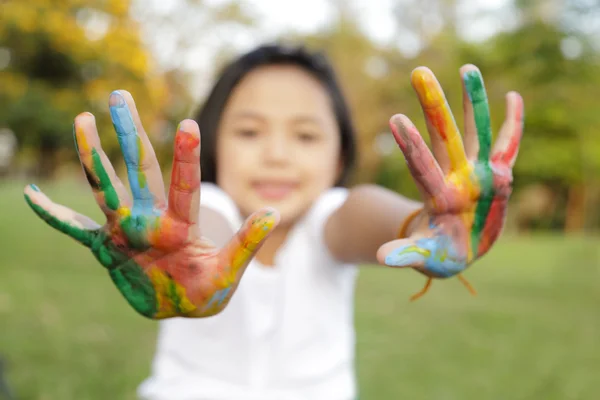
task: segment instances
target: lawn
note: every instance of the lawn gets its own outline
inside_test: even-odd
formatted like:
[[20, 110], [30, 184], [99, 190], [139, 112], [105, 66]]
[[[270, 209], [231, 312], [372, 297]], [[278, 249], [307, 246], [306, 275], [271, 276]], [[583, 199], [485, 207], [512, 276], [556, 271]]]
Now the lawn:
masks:
[[[357, 362], [361, 399], [439, 399], [443, 400], [492, 399], [594, 400], [600, 397], [600, 238], [565, 238], [557, 236], [537, 236], [525, 238], [504, 237], [492, 251], [466, 274], [479, 293], [478, 297], [471, 297], [458, 280], [436, 281], [429, 295], [411, 304], [407, 298], [421, 288], [425, 278], [413, 272], [364, 267], [361, 272], [356, 298]], [[6, 360], [7, 379], [19, 399], [61, 400], [112, 399], [134, 399], [136, 386], [149, 372], [157, 325], [134, 314], [113, 287], [103, 270], [87, 250], [55, 232], [36, 218], [23, 201], [22, 184], [0, 183], [0, 356]], [[90, 193], [83, 183], [65, 182], [42, 188], [55, 199], [101, 220]]]

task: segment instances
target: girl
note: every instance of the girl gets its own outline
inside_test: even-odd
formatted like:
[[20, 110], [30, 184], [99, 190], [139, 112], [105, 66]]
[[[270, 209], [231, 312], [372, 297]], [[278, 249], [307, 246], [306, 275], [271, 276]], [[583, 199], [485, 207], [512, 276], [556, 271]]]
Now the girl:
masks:
[[51, 201], [34, 186], [25, 188], [26, 200], [43, 220], [90, 248], [130, 305], [145, 317], [162, 319], [152, 374], [139, 388], [139, 397], [154, 400], [202, 399], [345, 400], [357, 398], [354, 364], [353, 293], [357, 263], [413, 268], [429, 277], [423, 294], [433, 279], [457, 275], [489, 250], [502, 230], [522, 128], [522, 100], [516, 92], [507, 94], [507, 119], [492, 150], [488, 102], [480, 73], [472, 64], [463, 67], [465, 127], [464, 144], [439, 84], [429, 69], [417, 67], [411, 78], [427, 120], [433, 154], [408, 118], [397, 114], [390, 119], [390, 127], [424, 199], [421, 204], [374, 185], [343, 188], [354, 160], [355, 138], [348, 110], [331, 68], [324, 57], [299, 49], [265, 45], [241, 57], [225, 68], [196, 120], [184, 120], [178, 127], [168, 200], [164, 193], [161, 171], [130, 94], [124, 91], [113, 92], [108, 103], [126, 163], [133, 200], [127, 193], [101, 147], [93, 116], [86, 112], [75, 118], [74, 133], [82, 166], [107, 221], [104, 226]]

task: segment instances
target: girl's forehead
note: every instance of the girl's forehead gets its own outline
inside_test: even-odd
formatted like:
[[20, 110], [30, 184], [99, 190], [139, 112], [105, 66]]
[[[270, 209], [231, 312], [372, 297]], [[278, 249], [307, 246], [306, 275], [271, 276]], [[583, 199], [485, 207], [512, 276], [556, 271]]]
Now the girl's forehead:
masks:
[[271, 65], [257, 68], [246, 75], [234, 90], [226, 108], [226, 114], [230, 117], [244, 117], [261, 115], [266, 118], [272, 116], [285, 116], [289, 118], [306, 119], [322, 119], [328, 114], [333, 114], [329, 93], [321, 83], [308, 72], [297, 66], [285, 65]]

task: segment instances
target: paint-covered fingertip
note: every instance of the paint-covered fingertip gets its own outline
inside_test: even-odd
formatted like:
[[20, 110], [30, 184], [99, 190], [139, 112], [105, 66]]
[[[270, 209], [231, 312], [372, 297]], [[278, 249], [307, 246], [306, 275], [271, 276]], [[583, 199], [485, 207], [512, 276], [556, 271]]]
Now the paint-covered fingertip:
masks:
[[422, 67], [414, 69], [411, 75], [411, 83], [419, 98], [422, 107], [427, 108], [436, 108], [443, 105], [446, 101], [442, 90], [433, 73], [429, 68]]
[[33, 184], [30, 184], [26, 186], [25, 190], [30, 189], [36, 192], [41, 192], [41, 191], [37, 185]]
[[421, 252], [423, 252], [415, 245], [406, 245], [399, 248], [393, 250], [386, 255], [384, 259], [384, 264], [391, 267], [418, 267], [422, 266], [426, 258]]
[[110, 94], [109, 99], [109, 107], [122, 107], [126, 105], [126, 99], [125, 97], [128, 92], [123, 90], [115, 90]]
[[184, 132], [195, 135], [199, 135], [199, 128], [198, 124], [195, 120], [191, 119], [185, 119], [180, 122], [178, 127], [178, 131]]
[[412, 250], [405, 248], [400, 248], [389, 253], [385, 258], [384, 262], [386, 266], [399, 268], [406, 267], [418, 267], [422, 265], [426, 258], [421, 255], [415, 251], [417, 250]]
[[264, 241], [275, 228], [279, 222], [279, 213], [274, 209], [269, 207], [261, 210], [255, 213], [246, 220], [243, 236], [244, 238], [243, 243], [244, 241], [243, 247], [247, 249], [248, 251], [253, 252], [257, 251]]
[[414, 69], [411, 73], [411, 79], [420, 78], [428, 76], [433, 76], [433, 73], [431, 69], [425, 66], [419, 66]]
[[465, 64], [459, 69], [460, 73], [460, 74], [463, 78], [465, 74], [466, 73], [471, 71], [480, 73], [480, 72], [479, 68], [476, 65], [468, 63], [466, 64]]
[[270, 231], [274, 229], [278, 225], [280, 221], [280, 214], [275, 208], [271, 207], [266, 207], [261, 210], [261, 214], [259, 220], [263, 225], [263, 230], [267, 230]]

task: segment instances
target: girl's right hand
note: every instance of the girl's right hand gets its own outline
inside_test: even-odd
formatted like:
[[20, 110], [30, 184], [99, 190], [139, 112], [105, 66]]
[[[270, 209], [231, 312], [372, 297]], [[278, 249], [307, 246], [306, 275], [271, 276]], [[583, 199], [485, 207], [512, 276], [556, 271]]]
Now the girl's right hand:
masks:
[[132, 97], [127, 91], [116, 91], [111, 94], [109, 102], [111, 116], [126, 163], [133, 201], [129, 195], [101, 147], [93, 115], [84, 112], [75, 118], [74, 134], [80, 161], [98, 204], [106, 216], [106, 223], [102, 227], [89, 218], [53, 202], [33, 184], [25, 188], [25, 199], [37, 215], [54, 228], [68, 235], [89, 248], [97, 259], [108, 271], [114, 283], [132, 307], [143, 316], [153, 319], [176, 317], [204, 317], [216, 314], [225, 308], [235, 290], [246, 267], [270, 232], [276, 227], [280, 217], [275, 210], [267, 208], [252, 214], [225, 247], [218, 249], [199, 232], [200, 177], [200, 134], [198, 126], [192, 119], [182, 121], [176, 134], [173, 166], [168, 201], [165, 196], [162, 175], [154, 151], [142, 126]]

